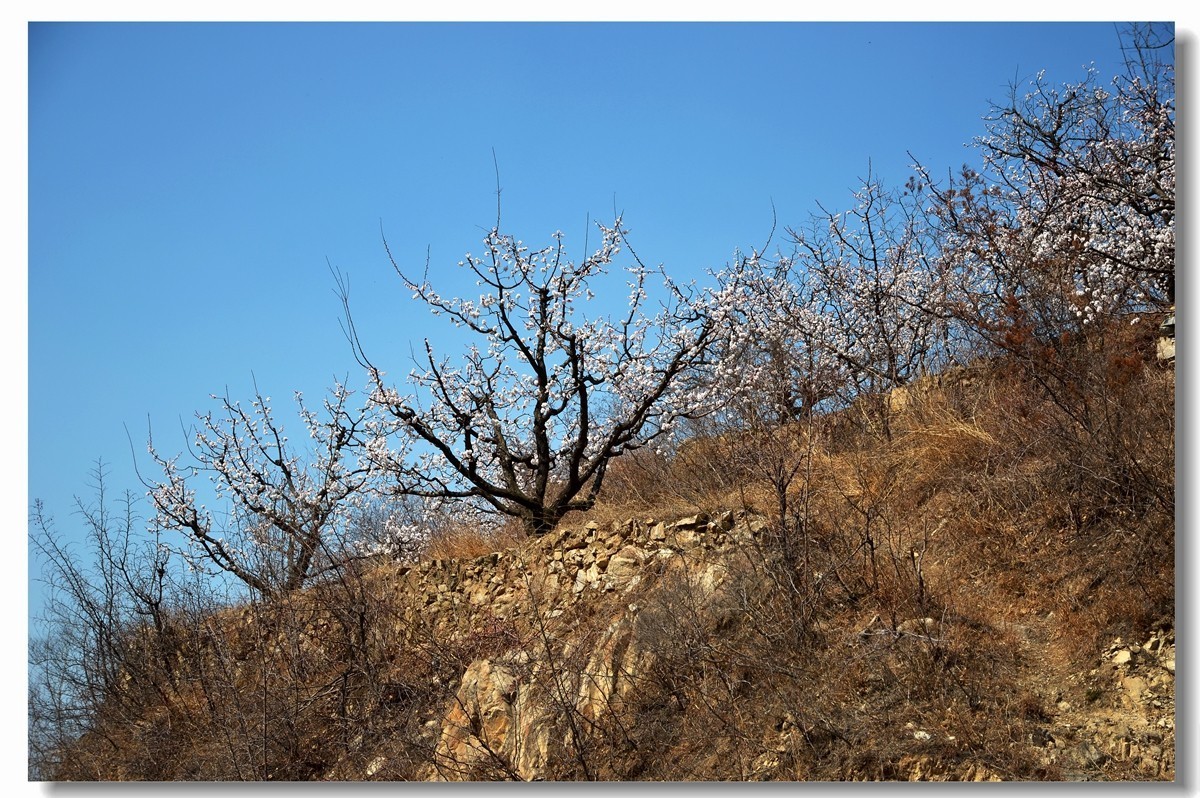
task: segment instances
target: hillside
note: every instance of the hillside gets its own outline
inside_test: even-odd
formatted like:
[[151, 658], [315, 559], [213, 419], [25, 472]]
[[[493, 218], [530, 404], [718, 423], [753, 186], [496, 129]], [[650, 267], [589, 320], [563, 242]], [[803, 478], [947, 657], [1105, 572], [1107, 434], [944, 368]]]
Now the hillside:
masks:
[[490, 537], [471, 529], [435, 542], [416, 563], [375, 559], [349, 564], [316, 584], [273, 601], [178, 615], [169, 629], [144, 630], [94, 728], [61, 755], [58, 779], [619, 780], [1170, 780], [1174, 778], [1174, 370], [1154, 360], [1152, 338], [1138, 343], [1145, 357], [1107, 368], [1103, 407], [1122, 418], [1117, 437], [1076, 439], [1058, 404], [1030, 387], [1029, 377], [1002, 360], [917, 383], [882, 404], [888, 424], [862, 406], [768, 431], [695, 437], [671, 457], [635, 456], [615, 463], [606, 494], [594, 511], [570, 515], [549, 535], [525, 539]]

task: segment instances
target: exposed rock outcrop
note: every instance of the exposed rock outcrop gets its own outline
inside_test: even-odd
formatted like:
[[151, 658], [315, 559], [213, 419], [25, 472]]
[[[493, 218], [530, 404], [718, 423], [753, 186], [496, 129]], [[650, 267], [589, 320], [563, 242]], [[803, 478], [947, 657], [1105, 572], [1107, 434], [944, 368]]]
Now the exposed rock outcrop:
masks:
[[[433, 628], [472, 643], [478, 652], [460, 673], [447, 677], [452, 693], [430, 725], [435, 737], [427, 763], [417, 776], [433, 780], [488, 779], [552, 780], [565, 777], [564, 762], [576, 777], [635, 777], [638, 770], [613, 770], [613, 737], [636, 747], [635, 734], [629, 731], [649, 705], [672, 701], [659, 677], [665, 612], [711, 634], [738, 622], [745, 609], [745, 592], [767, 576], [753, 567], [754, 558], [766, 556], [760, 540], [766, 523], [753, 515], [726, 513], [713, 517], [691, 516], [667, 522], [645, 519], [559, 530], [517, 552], [490, 555], [470, 562], [436, 561], [400, 570], [412, 602], [402, 622], [413, 628]], [[1102, 778], [1107, 763], [1130, 762], [1149, 780], [1174, 777], [1174, 635], [1169, 629], [1158, 629], [1141, 646], [1114, 641], [1088, 683], [1073, 685], [1082, 698], [1069, 702], [1060, 689], [1056, 706], [1030, 734], [1026, 744], [1067, 778]], [[973, 758], [919, 751], [955, 750], [954, 737], [909, 722], [902, 733], [918, 752], [901, 754], [885, 768], [846, 772], [845, 778], [994, 781], [1006, 775]], [[750, 779], [797, 778], [798, 766], [816, 731], [788, 717], [770, 722], [761, 734], [760, 752], [729, 777]], [[861, 631], [845, 630], [844, 639], [866, 650], [939, 650], [948, 631], [946, 619], [914, 618], [891, 625], [876, 617]], [[480, 617], [489, 617], [509, 631], [490, 644], [481, 633]], [[588, 772], [603, 758], [604, 772]], [[608, 747], [597, 757], [601, 738]]]
[[[644, 595], [660, 593], [666, 584], [683, 585], [699, 622], [714, 628], [727, 619], [732, 608], [719, 595], [738, 559], [732, 552], [756, 550], [755, 538], [765, 526], [760, 517], [727, 511], [714, 517], [694, 515], [670, 521], [636, 519], [604, 526], [594, 523], [558, 530], [515, 552], [496, 553], [467, 562], [440, 560], [395, 569], [394, 593], [402, 631], [415, 644], [421, 635], [459, 642], [462, 650], [475, 653], [461, 674], [445, 674], [455, 691], [437, 722], [437, 741], [421, 778], [440, 780], [503, 778], [530, 780], [557, 778], [554, 762], [582, 762], [597, 728], [631, 721], [648, 671], [654, 663], [657, 629], [651, 630], [641, 617]], [[371, 760], [375, 772], [384, 772], [383, 763]]]

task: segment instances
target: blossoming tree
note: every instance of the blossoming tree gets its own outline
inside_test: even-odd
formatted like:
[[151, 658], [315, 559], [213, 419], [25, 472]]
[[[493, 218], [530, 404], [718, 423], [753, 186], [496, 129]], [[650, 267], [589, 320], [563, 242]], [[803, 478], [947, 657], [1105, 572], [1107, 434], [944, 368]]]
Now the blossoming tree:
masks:
[[[945, 319], [943, 283], [933, 265], [938, 245], [911, 191], [891, 191], [869, 176], [854, 194], [854, 204], [847, 213], [820, 212], [805, 227], [788, 229], [795, 251], [769, 262], [757, 253], [736, 263], [717, 277], [737, 298], [727, 315], [733, 321], [722, 341], [722, 361], [715, 370], [729, 394], [743, 397], [738, 413], [755, 413], [761, 421], [785, 422], [856, 400], [879, 405], [887, 391], [945, 363], [952, 349], [951, 330]], [[885, 434], [888, 430], [886, 412], [881, 418]]]
[[981, 170], [966, 169], [942, 187], [920, 168], [921, 183], [930, 191], [932, 215], [942, 236], [943, 273], [955, 276], [962, 313], [982, 323], [978, 327], [998, 339], [1018, 325], [1041, 340], [1122, 312], [1164, 308], [1174, 302], [1175, 103], [1173, 58], [1166, 57], [1174, 39], [1166, 29], [1148, 26], [1125, 32], [1126, 71], [1105, 88], [1091, 68], [1081, 81], [1055, 87], [1040, 72], [1021, 93], [1015, 87], [1007, 103], [995, 107], [988, 118], [988, 133], [976, 141], [984, 162]]
[[936, 366], [946, 355], [947, 331], [941, 322], [942, 284], [930, 263], [938, 246], [910, 193], [889, 190], [869, 175], [854, 193], [854, 205], [844, 213], [821, 212], [807, 228], [789, 230], [797, 249], [796, 266], [804, 271], [812, 287], [812, 300], [804, 309], [804, 328], [825, 331], [819, 339], [846, 368], [855, 394], [875, 395], [901, 385]]
[[[210, 562], [266, 597], [296, 589], [338, 557], [339, 534], [344, 532], [358, 500], [367, 495], [374, 473], [369, 459], [359, 457], [357, 447], [379, 431], [365, 409], [355, 410], [349, 405], [352, 393], [339, 383], [324, 401], [323, 415], [307, 408], [298, 392], [295, 399], [311, 444], [306, 448], [291, 444], [271, 410], [270, 399], [257, 392], [248, 407], [227, 397], [220, 398], [221, 412], [198, 414], [200, 425], [189, 448], [189, 458], [161, 456], [151, 440], [147, 449], [164, 476], [164, 482], [146, 482], [154, 512], [153, 527], [183, 532], [189, 543], [187, 554], [195, 566]], [[199, 498], [198, 490], [211, 490], [217, 502], [228, 502], [228, 511], [216, 512]]]
[[530, 535], [545, 535], [565, 513], [594, 506], [610, 460], [669, 433], [680, 419], [697, 410], [706, 398], [701, 390], [683, 391], [681, 375], [708, 360], [720, 298], [702, 295], [661, 275], [664, 291], [659, 309], [651, 314], [648, 282], [653, 274], [631, 251], [633, 263], [626, 268], [628, 294], [618, 316], [597, 312], [593, 285], [603, 279], [620, 250], [627, 247], [626, 231], [619, 217], [612, 226], [598, 225], [602, 241], [594, 253], [577, 263], [568, 257], [561, 232], [546, 246], [535, 250], [495, 227], [485, 236], [483, 255], [468, 255], [458, 265], [471, 273], [484, 292], [476, 299], [442, 296], [426, 278], [414, 280], [393, 259], [392, 264], [414, 299], [474, 338], [458, 358], [447, 357], [428, 338], [405, 391], [392, 386], [366, 353], [350, 317], [347, 293], [343, 290], [350, 339], [374, 386], [372, 401], [392, 424], [390, 437], [377, 439], [367, 450], [372, 463], [389, 477], [393, 492], [404, 496], [457, 500], [465, 506], [519, 519]]
[[830, 318], [820, 315], [816, 283], [795, 258], [783, 256], [770, 259], [755, 251], [749, 256], [736, 255], [733, 264], [715, 276], [733, 294], [727, 304], [726, 323], [718, 344], [718, 356], [713, 368], [699, 378], [713, 380], [719, 385], [720, 407], [714, 408], [722, 425], [735, 428], [754, 427], [776, 428], [793, 420], [811, 417], [819, 409], [828, 409], [846, 395], [849, 379], [846, 364], [839, 360], [829, 342], [832, 336]]

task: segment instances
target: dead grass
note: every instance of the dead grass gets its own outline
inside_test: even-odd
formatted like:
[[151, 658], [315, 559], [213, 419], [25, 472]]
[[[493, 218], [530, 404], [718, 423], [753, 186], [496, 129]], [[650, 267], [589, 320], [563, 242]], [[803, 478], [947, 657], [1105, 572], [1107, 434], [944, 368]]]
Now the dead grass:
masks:
[[525, 544], [528, 539], [519, 522], [513, 519], [493, 528], [487, 528], [476, 526], [443, 526], [432, 533], [418, 557], [422, 560], [469, 560], [499, 551], [511, 550]]

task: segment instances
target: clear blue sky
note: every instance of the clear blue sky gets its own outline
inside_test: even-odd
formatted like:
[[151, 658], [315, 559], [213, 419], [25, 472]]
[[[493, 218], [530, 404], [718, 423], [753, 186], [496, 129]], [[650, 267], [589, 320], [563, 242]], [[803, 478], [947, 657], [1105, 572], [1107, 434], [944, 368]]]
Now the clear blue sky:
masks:
[[297, 388], [315, 400], [337, 374], [363, 384], [338, 323], [340, 310], [326, 260], [351, 276], [353, 306], [371, 353], [396, 375], [408, 372], [408, 344], [438, 331], [390, 272], [380, 241], [381, 220], [395, 254], [417, 271], [429, 250], [435, 280], [476, 245], [495, 215], [493, 148], [499, 161], [506, 229], [533, 244], [562, 228], [573, 251], [582, 251], [585, 219], [610, 219], [621, 208], [643, 261], [663, 264], [678, 278], [696, 278], [767, 238], [773, 202], [781, 225], [800, 225], [820, 202], [839, 209], [868, 165], [889, 184], [908, 177], [908, 150], [939, 171], [976, 160], [966, 143], [980, 133], [989, 102], [1044, 67], [1053, 81], [1077, 80], [1092, 61], [1106, 78], [1119, 68], [1117, 35], [1111, 23], [845, 24], [188, 24], [44, 24], [29, 27], [29, 420], [28, 500], [43, 499], [65, 533], [73, 530], [72, 495], [88, 496], [87, 473], [97, 457], [112, 463], [110, 490], [137, 489], [126, 426], [143, 470], [148, 419], [163, 451], [179, 451], [195, 411], [211, 408], [211, 392], [249, 398], [252, 376], [282, 411]]

